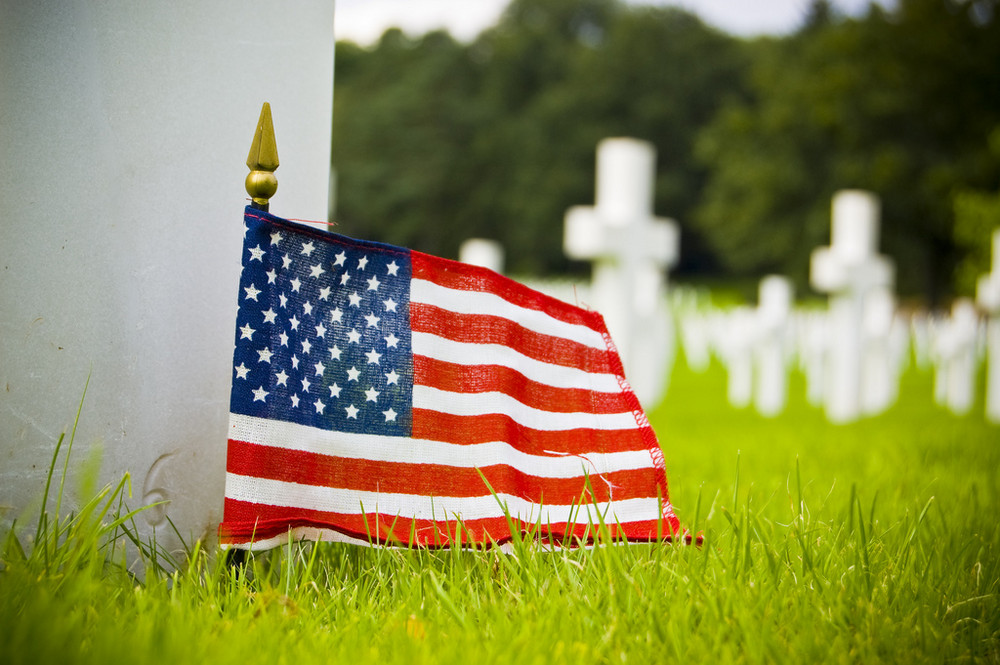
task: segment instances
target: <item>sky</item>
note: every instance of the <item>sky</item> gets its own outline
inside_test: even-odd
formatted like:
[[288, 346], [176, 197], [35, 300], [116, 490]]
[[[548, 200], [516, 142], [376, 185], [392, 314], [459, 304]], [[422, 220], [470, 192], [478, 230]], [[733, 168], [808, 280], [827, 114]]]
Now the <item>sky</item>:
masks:
[[[459, 40], [472, 40], [479, 32], [495, 23], [509, 0], [336, 0], [335, 33], [337, 39], [349, 39], [362, 44], [372, 44], [387, 28], [395, 26], [415, 35], [443, 27]], [[679, 6], [697, 14], [706, 22], [735, 35], [750, 36], [765, 34], [782, 34], [792, 31], [800, 25], [810, 5], [810, 0], [626, 0], [631, 4], [654, 4]], [[832, 4], [842, 13], [849, 15], [863, 14], [870, 0], [833, 0]], [[892, 0], [878, 0], [881, 5], [892, 6]]]

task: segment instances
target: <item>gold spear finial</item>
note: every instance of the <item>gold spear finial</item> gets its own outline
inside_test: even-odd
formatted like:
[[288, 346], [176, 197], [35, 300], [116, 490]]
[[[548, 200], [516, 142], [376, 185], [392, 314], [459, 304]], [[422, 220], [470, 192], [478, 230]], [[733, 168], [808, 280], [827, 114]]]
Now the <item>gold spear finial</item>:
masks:
[[273, 172], [278, 168], [279, 163], [269, 102], [264, 102], [250, 151], [246, 162], [250, 170], [245, 182], [246, 190], [252, 199], [252, 206], [267, 212], [269, 199], [273, 196], [277, 188], [277, 179]]

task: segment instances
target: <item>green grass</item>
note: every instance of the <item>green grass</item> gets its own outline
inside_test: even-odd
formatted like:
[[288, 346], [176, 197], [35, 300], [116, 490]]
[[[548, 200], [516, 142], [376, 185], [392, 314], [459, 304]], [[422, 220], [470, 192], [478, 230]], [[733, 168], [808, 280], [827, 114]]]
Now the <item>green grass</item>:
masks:
[[[771, 421], [724, 405], [724, 374], [715, 367], [704, 375], [677, 371], [665, 406], [650, 414], [665, 450], [672, 499], [684, 524], [705, 534], [705, 546], [615, 546], [551, 553], [536, 552], [528, 543], [515, 544], [515, 554], [379, 550], [339, 545], [295, 546], [253, 557], [244, 569], [227, 569], [219, 557], [196, 546], [177, 572], [163, 572], [145, 549], [148, 571], [141, 582], [123, 569], [122, 552], [133, 534], [120, 489], [107, 488], [71, 518], [49, 518], [6, 539], [0, 575], [0, 663], [90, 662], [303, 663], [471, 663], [838, 662], [1000, 662], [1000, 429], [985, 425], [979, 415], [956, 419], [931, 404], [930, 377], [913, 373], [906, 378], [900, 404], [883, 416], [845, 427], [829, 426], [817, 411], [794, 399], [787, 414]], [[32, 539], [36, 545], [24, 555], [20, 544]]]

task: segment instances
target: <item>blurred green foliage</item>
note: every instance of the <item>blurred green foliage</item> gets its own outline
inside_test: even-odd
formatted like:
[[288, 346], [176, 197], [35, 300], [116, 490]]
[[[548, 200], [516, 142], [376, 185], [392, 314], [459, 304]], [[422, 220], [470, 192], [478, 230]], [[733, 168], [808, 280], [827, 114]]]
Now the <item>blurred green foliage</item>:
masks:
[[466, 45], [439, 31], [415, 39], [391, 29], [372, 48], [338, 42], [332, 154], [339, 178], [337, 221], [341, 231], [453, 257], [463, 239], [474, 236], [498, 239], [507, 248], [510, 272], [559, 274], [575, 268], [561, 253], [563, 215], [569, 206], [592, 202], [596, 142], [608, 136], [627, 135], [651, 141], [659, 151], [655, 212], [678, 219], [682, 228], [682, 274], [753, 278], [779, 270], [805, 284], [810, 250], [829, 241], [829, 199], [836, 189], [854, 187], [875, 190], [883, 200], [882, 250], [897, 260], [900, 291], [935, 298], [952, 292], [955, 267], [970, 251], [955, 235], [955, 195], [966, 190], [994, 191], [1000, 181], [1000, 159], [989, 151], [987, 136], [1000, 122], [1000, 9], [998, 0], [900, 0], [892, 12], [873, 5], [861, 19], [840, 18], [824, 0], [816, 0], [802, 28], [787, 37], [746, 40], [726, 35], [680, 9], [623, 4], [620, 0], [513, 0], [497, 25]]
[[[955, 270], [955, 290], [958, 295], [970, 297], [975, 296], [978, 279], [981, 275], [990, 271], [995, 260], [1000, 262], [1000, 257], [992, 257], [992, 235], [995, 229], [1000, 229], [1000, 192], [985, 192], [969, 189], [962, 189], [954, 196], [954, 240], [956, 245], [962, 252], [962, 257]], [[990, 136], [990, 147], [996, 157], [1000, 160], [1000, 128], [996, 128]]]

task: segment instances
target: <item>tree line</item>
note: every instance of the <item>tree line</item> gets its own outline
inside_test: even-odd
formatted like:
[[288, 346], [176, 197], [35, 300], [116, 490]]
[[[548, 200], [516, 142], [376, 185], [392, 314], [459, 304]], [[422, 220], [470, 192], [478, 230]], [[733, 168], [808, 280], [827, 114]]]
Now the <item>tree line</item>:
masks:
[[980, 241], [1000, 208], [988, 206], [1000, 180], [1000, 151], [991, 148], [990, 136], [1000, 125], [1000, 18], [998, 0], [900, 0], [892, 11], [872, 4], [862, 18], [839, 17], [825, 0], [815, 0], [801, 28], [788, 36], [748, 39], [731, 36], [678, 8], [630, 5], [617, 0], [513, 0], [497, 24], [470, 43], [460, 43], [442, 30], [414, 38], [390, 28], [373, 47], [337, 42], [333, 129], [333, 165], [338, 175], [336, 220], [339, 231], [454, 258], [461, 241], [471, 236], [497, 239], [506, 247], [510, 273], [554, 275], [583, 269], [567, 260], [561, 250], [563, 215], [569, 206], [593, 202], [595, 145], [606, 136], [631, 136], [652, 142], [658, 150], [655, 213], [677, 219], [682, 231], [681, 277], [751, 280], [775, 271], [806, 285], [810, 249], [829, 243], [830, 196], [840, 188], [875, 190], [882, 198], [882, 251], [896, 259], [900, 292], [936, 299], [969, 289], [963, 275], [985, 266]]

